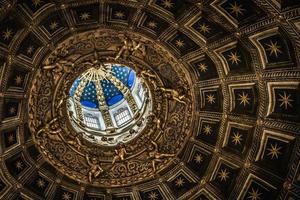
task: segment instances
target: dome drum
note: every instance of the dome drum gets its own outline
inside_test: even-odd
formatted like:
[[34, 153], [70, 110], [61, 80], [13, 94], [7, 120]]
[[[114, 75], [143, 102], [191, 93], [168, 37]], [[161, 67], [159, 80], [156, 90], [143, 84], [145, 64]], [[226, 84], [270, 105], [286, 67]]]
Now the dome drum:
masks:
[[101, 71], [101, 69], [89, 68], [78, 77], [74, 82], [70, 90], [70, 96], [68, 100], [68, 108], [72, 124], [76, 132], [84, 135], [84, 138], [94, 143], [102, 145], [116, 145], [120, 142], [126, 142], [135, 137], [146, 124], [146, 117], [152, 110], [147, 87], [141, 78], [136, 76], [134, 71], [128, 67], [118, 64], [105, 63], [106, 69], [111, 69], [111, 71]]

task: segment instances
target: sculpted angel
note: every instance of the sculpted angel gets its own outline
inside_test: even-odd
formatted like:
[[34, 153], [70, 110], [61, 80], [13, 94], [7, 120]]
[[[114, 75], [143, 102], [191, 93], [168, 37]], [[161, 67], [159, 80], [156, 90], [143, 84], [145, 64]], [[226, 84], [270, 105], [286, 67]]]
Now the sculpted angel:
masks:
[[[142, 43], [136, 41], [128, 38], [126, 37], [124, 37], [123, 44], [115, 58], [115, 60], [118, 60], [121, 56], [125, 59], [126, 59], [131, 55], [144, 55], [145, 53], [144, 48], [146, 47], [142, 46]], [[139, 50], [141, 47], [141, 52], [138, 52], [138, 48]]]
[[72, 62], [65, 60], [58, 60], [56, 61], [52, 63], [51, 64], [48, 60], [45, 64], [47, 65], [44, 65], [43, 69], [46, 70], [53, 70], [53, 72], [57, 73], [61, 72], [65, 72], [67, 73], [71, 72], [72, 67], [74, 67], [74, 64]]
[[92, 179], [95, 178], [96, 178], [104, 171], [98, 163], [98, 159], [96, 157], [92, 157], [90, 160], [88, 153], [86, 156], [86, 158], [87, 162], [90, 167], [90, 169], [88, 173], [88, 176], [89, 182], [92, 182]]
[[148, 154], [148, 158], [151, 159], [152, 159], [152, 163], [153, 171], [156, 172], [156, 164], [159, 163], [163, 162], [163, 158], [170, 157], [172, 157], [176, 155], [174, 154], [170, 154], [160, 153], [158, 147], [157, 143], [151, 140], [152, 146], [147, 150], [149, 150]]
[[123, 161], [124, 160], [126, 155], [129, 154], [126, 149], [124, 144], [121, 144], [119, 148], [117, 149], [115, 149], [115, 154], [116, 154], [113, 159], [112, 164], [113, 166], [114, 164], [117, 160], [119, 160]]
[[164, 95], [168, 98], [172, 100], [174, 100], [180, 103], [185, 104], [187, 103], [185, 101], [186, 99], [184, 94], [180, 94], [177, 90], [165, 88], [161, 87], [160, 90], [164, 92]]
[[50, 139], [56, 140], [60, 140], [59, 136], [58, 135], [61, 131], [61, 130], [58, 123], [58, 118], [54, 118], [49, 122], [45, 124], [42, 128], [40, 128], [36, 134], [36, 138], [44, 138], [48, 137]]
[[84, 146], [83, 146], [79, 137], [79, 135], [76, 135], [72, 140], [68, 140], [67, 143], [73, 146], [74, 146], [79, 152], [81, 148], [84, 148]]
[[145, 79], [148, 79], [154, 86], [155, 91], [157, 88], [157, 79], [156, 75], [149, 70], [145, 70], [141, 71], [140, 75]]
[[161, 121], [155, 114], [151, 112], [148, 116], [148, 117], [150, 120], [153, 119], [153, 123], [154, 122], [156, 126], [155, 126], [158, 131], [162, 131]]

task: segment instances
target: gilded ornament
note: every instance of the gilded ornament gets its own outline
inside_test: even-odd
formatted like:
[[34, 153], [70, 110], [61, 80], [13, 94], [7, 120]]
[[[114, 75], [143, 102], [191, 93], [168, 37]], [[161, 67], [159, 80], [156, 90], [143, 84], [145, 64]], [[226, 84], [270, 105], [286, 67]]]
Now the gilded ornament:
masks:
[[157, 89], [157, 76], [149, 70], [143, 70], [140, 74], [144, 79], [148, 79], [152, 84], [153, 85], [155, 90]]
[[152, 145], [148, 148], [148, 158], [151, 159], [152, 159], [152, 165], [154, 173], [155, 173], [157, 169], [156, 167], [157, 163], [159, 163], [163, 162], [163, 158], [172, 157], [176, 156], [174, 155], [176, 154], [170, 154], [160, 153], [158, 148], [158, 144], [155, 142], [151, 140]]
[[134, 55], [139, 55], [136, 57], [145, 57], [146, 54], [145, 47], [141, 42], [138, 42], [134, 40], [130, 39], [129, 38], [125, 36], [123, 40], [123, 45], [120, 49], [118, 53], [115, 58], [115, 60], [118, 60], [121, 56], [126, 60], [129, 56]]
[[[152, 179], [159, 165], [159, 169], [164, 169], [171, 162], [166, 158], [176, 156], [171, 152], [177, 152], [189, 140], [185, 131], [192, 121], [191, 117], [183, 114], [190, 108], [190, 101], [186, 101], [186, 96], [172, 89], [159, 89], [160, 77], [162, 73], [172, 73], [172, 81], [176, 79], [178, 88], [189, 88], [189, 84], [184, 73], [174, 59], [171, 59], [164, 49], [158, 48], [145, 38], [141, 38], [140, 42], [136, 42], [137, 35], [126, 33], [129, 45], [125, 42], [122, 34], [106, 30], [93, 31], [94, 36], [90, 38], [91, 34], [85, 33], [74, 36], [59, 45], [48, 57], [42, 70], [38, 70], [31, 86], [31, 94], [28, 101], [29, 108], [29, 124], [31, 132], [35, 135], [34, 140], [43, 156], [56, 168], [67, 176], [77, 181], [98, 186], [124, 186], [145, 180]], [[68, 113], [69, 99], [69, 91], [74, 80], [78, 75], [92, 68], [98, 69], [104, 67], [109, 67], [107, 63], [117, 63], [134, 66], [141, 79], [141, 84], [145, 84], [143, 80], [150, 82], [143, 94], [145, 101], [151, 101], [152, 108], [148, 111], [147, 116], [137, 117], [133, 112], [134, 126], [128, 129], [128, 135], [144, 132], [130, 142], [126, 142], [126, 136], [123, 144], [113, 147], [116, 149], [107, 148], [99, 143], [92, 134], [83, 134], [74, 128], [74, 123], [81, 127], [79, 117], [85, 117], [78, 114], [78, 119], [73, 120], [74, 114]], [[169, 65], [173, 68], [165, 68], [163, 72], [159, 69], [159, 74], [154, 73], [147, 65], [152, 64], [150, 57], [159, 57], [165, 53], [167, 59], [160, 59], [160, 65]], [[102, 134], [107, 134], [103, 138], [110, 142], [113, 135], [117, 134], [119, 130], [109, 129], [114, 127], [109, 125]], [[108, 77], [119, 91], [127, 95], [128, 87], [114, 79]], [[185, 104], [176, 104], [170, 110], [168, 102], [163, 100], [163, 95], [172, 100], [185, 102]], [[105, 163], [105, 169], [109, 169], [105, 175], [101, 176], [104, 171], [100, 160], [112, 161]], [[147, 58], [140, 60], [138, 54], [142, 55], [146, 52], [143, 44], [147, 44]], [[162, 143], [158, 146], [150, 141], [155, 141], [162, 134]], [[130, 99], [126, 97], [129, 106], [136, 107]], [[99, 95], [98, 101], [101, 106], [105, 100]], [[43, 125], [43, 118], [53, 119]], [[80, 100], [76, 94], [81, 91], [75, 91], [76, 102]], [[120, 52], [121, 48], [109, 49], [109, 47], [124, 47]], [[120, 54], [116, 62], [115, 57], [116, 52]], [[136, 58], [128, 60], [131, 55]], [[156, 115], [148, 117], [151, 112]], [[74, 103], [75, 110], [78, 105]], [[113, 143], [112, 147], [119, 143]]]
[[124, 144], [120, 144], [119, 148], [115, 149], [115, 154], [117, 154], [113, 157], [112, 164], [112, 165], [116, 164], [114, 163], [119, 160], [122, 161], [124, 160], [126, 155], [129, 154], [126, 149]]
[[160, 89], [168, 99], [174, 100], [178, 102], [186, 105], [187, 98], [186, 98], [184, 94], [179, 94], [179, 92], [177, 90], [165, 88], [161, 87]]
[[99, 163], [98, 165], [98, 159], [96, 157], [92, 157], [90, 160], [88, 153], [86, 156], [87, 163], [90, 167], [90, 169], [88, 173], [88, 179], [90, 183], [92, 183], [92, 179], [95, 178], [96, 178], [104, 171], [101, 167]]
[[45, 142], [44, 140], [48, 138], [48, 139], [56, 141], [61, 140], [59, 134], [61, 131], [61, 130], [58, 123], [58, 118], [54, 118], [43, 126], [43, 127], [38, 130], [36, 134], [36, 138], [38, 139], [38, 143], [40, 144]]

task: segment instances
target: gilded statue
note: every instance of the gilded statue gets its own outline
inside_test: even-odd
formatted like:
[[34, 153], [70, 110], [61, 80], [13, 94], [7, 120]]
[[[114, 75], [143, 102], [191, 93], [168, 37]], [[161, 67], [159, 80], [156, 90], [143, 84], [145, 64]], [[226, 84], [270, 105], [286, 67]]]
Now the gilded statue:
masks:
[[80, 149], [84, 147], [81, 142], [81, 140], [80, 140], [78, 135], [73, 138], [76, 140], [71, 140], [67, 141], [67, 143], [73, 146], [79, 151], [80, 151]]
[[64, 44], [63, 46], [55, 50], [53, 55], [46, 60], [43, 67], [44, 70], [53, 72], [54, 74], [54, 78], [55, 82], [57, 82], [62, 73], [70, 73], [71, 71], [74, 67], [74, 62], [77, 58], [81, 56], [80, 54], [74, 54], [67, 56], [69, 52], [68, 51], [66, 46]]
[[156, 78], [156, 75], [154, 74], [149, 70], [143, 70], [141, 73], [142, 77], [145, 77], [143, 78], [147, 77], [152, 78]]
[[145, 80], [146, 78], [153, 84], [155, 89], [157, 89], [157, 78], [155, 74], [154, 74], [149, 70], [143, 70], [140, 74]]
[[59, 109], [63, 104], [63, 103], [67, 102], [66, 101], [69, 97], [64, 91], [60, 99], [59, 100], [59, 101], [56, 107], [56, 110], [60, 110]]
[[44, 66], [43, 67], [44, 70], [49, 71], [53, 73], [54, 82], [57, 83], [59, 79], [63, 73], [70, 73], [74, 65], [72, 62], [65, 60], [61, 60], [57, 58], [56, 57], [55, 61], [49, 61], [49, 59], [46, 61]]
[[58, 135], [61, 131], [60, 127], [59, 129], [58, 118], [54, 118], [49, 122], [45, 124], [42, 128], [40, 128], [36, 134], [36, 138], [44, 138], [48, 137], [49, 139], [58, 140], [60, 139]]
[[151, 112], [148, 116], [151, 120], [152, 117], [154, 124], [155, 122], [155, 126], [158, 131], [162, 131], [161, 122], [161, 121], [155, 114]]
[[90, 160], [88, 153], [86, 156], [86, 158], [87, 162], [90, 167], [90, 169], [88, 173], [88, 179], [91, 184], [93, 178], [96, 178], [104, 171], [98, 163], [98, 159], [96, 157], [92, 157]]
[[71, 70], [74, 66], [74, 64], [69, 61], [65, 60], [59, 60], [57, 61], [52, 63], [48, 61], [45, 64], [47, 65], [43, 66], [44, 71], [45, 70], [53, 70], [53, 72], [57, 73], [64, 72], [68, 73], [72, 71]]
[[129, 154], [126, 149], [124, 144], [121, 144], [118, 149], [115, 149], [115, 154], [116, 154], [113, 159], [112, 164], [113, 166], [117, 160], [121, 160], [122, 161], [124, 160], [126, 155]]
[[132, 40], [126, 37], [124, 37], [123, 43], [124, 43], [122, 47], [120, 49], [118, 53], [115, 58], [115, 60], [118, 60], [121, 56], [125, 59], [127, 59], [130, 55], [134, 55], [138, 57], [140, 57], [145, 56], [146, 52], [145, 51], [145, 47], [139, 41], [139, 43], [134, 40]]
[[174, 100], [180, 103], [185, 104], [187, 103], [185, 101], [186, 99], [185, 95], [181, 94], [183, 95], [179, 94], [179, 92], [173, 89], [170, 89], [161, 87], [160, 90], [164, 92], [164, 95], [168, 98], [172, 100]]
[[54, 54], [58, 56], [65, 57], [69, 52], [66, 45], [64, 43], [62, 46], [57, 49], [54, 53]]
[[149, 149], [148, 156], [149, 159], [152, 159], [152, 163], [153, 171], [156, 172], [156, 164], [159, 163], [163, 162], [163, 158], [170, 157], [176, 156], [174, 155], [176, 154], [171, 154], [159, 153], [158, 147], [157, 143], [151, 140], [152, 145]]

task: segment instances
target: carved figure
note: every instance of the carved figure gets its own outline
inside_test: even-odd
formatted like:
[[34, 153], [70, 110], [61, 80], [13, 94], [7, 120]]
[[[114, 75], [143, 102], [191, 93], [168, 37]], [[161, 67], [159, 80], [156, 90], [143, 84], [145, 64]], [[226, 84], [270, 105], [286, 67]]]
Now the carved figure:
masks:
[[119, 160], [123, 161], [124, 160], [126, 155], [129, 154], [126, 150], [125, 146], [124, 144], [120, 144], [122, 145], [118, 148], [120, 149], [115, 149], [115, 152], [116, 154], [113, 159], [112, 164], [113, 166], [114, 164], [117, 160]]
[[92, 159], [90, 159], [88, 154], [87, 153], [86, 158], [87, 162], [90, 167], [90, 169], [88, 173], [88, 176], [89, 182], [92, 182], [92, 179], [95, 178], [96, 178], [104, 171], [98, 163], [98, 159], [96, 157], [92, 157]]
[[179, 92], [173, 89], [169, 89], [161, 87], [160, 90], [164, 92], [164, 95], [168, 98], [176, 101], [180, 103], [186, 104], [185, 99], [186, 101], [185, 95], [180, 95]]
[[[140, 48], [144, 48], [140, 42], [138, 43], [134, 40], [128, 39], [130, 38], [125, 37], [123, 41], [124, 44], [123, 45], [120, 49], [118, 53], [115, 58], [115, 60], [119, 59], [122, 55], [124, 59], [127, 59], [130, 54], [140, 54], [136, 51]], [[146, 53], [143, 50], [142, 49], [142, 55]]]
[[139, 74], [145, 79], [147, 78], [154, 86], [155, 91], [157, 88], [157, 81], [156, 77], [157, 78], [155, 74], [154, 74], [149, 70], [144, 70]]
[[79, 138], [78, 134], [77, 137], [76, 135], [74, 139], [76, 140], [70, 140], [69, 139], [68, 144], [72, 145], [76, 148], [77, 148], [78, 151], [80, 151], [80, 150], [83, 146], [80, 139]]
[[46, 123], [41, 129], [40, 128], [36, 134], [36, 138], [44, 138], [48, 137], [49, 139], [58, 140], [59, 140], [59, 136], [58, 135], [61, 131], [60, 127], [59, 129], [59, 124], [57, 123], [58, 119], [59, 118], [55, 118], [50, 121], [51, 122]]
[[158, 117], [157, 118], [155, 114], [151, 112], [148, 116], [150, 119], [153, 119], [153, 121], [156, 125], [156, 129], [160, 131], [162, 131], [161, 122], [161, 121]]
[[64, 44], [54, 52], [54, 54], [60, 56], [65, 57], [69, 52], [66, 45]]
[[51, 63], [47, 62], [45, 66], [43, 66], [43, 69], [46, 70], [53, 70], [53, 72], [57, 73], [64, 72], [68, 73], [71, 72], [72, 67], [74, 67], [74, 64], [68, 61], [64, 60], [58, 60], [58, 61]]
[[163, 162], [163, 158], [170, 157], [172, 157], [176, 155], [174, 154], [169, 154], [159, 153], [157, 142], [156, 144], [155, 142], [151, 140], [152, 145], [149, 150], [151, 151], [149, 152], [148, 153], [149, 159], [152, 159], [152, 163], [153, 171], [156, 172], [156, 163], [158, 163]]
[[57, 105], [56, 110], [58, 110], [69, 97], [66, 93], [63, 93], [63, 94], [59, 101]]
[[43, 69], [49, 71], [53, 73], [54, 82], [57, 83], [59, 79], [63, 73], [70, 73], [74, 66], [75, 65], [71, 62], [67, 60], [62, 60], [56, 57], [57, 58], [53, 58], [53, 62], [51, 59], [48, 59], [43, 67]]
[[145, 77], [143, 78], [147, 77], [152, 78], [156, 78], [156, 75], [154, 74], [149, 70], [143, 70], [141, 73], [142, 77]]
[[146, 49], [145, 45], [141, 45], [139, 48], [134, 51], [133, 51], [132, 55], [141, 59], [144, 59], [146, 55]]

